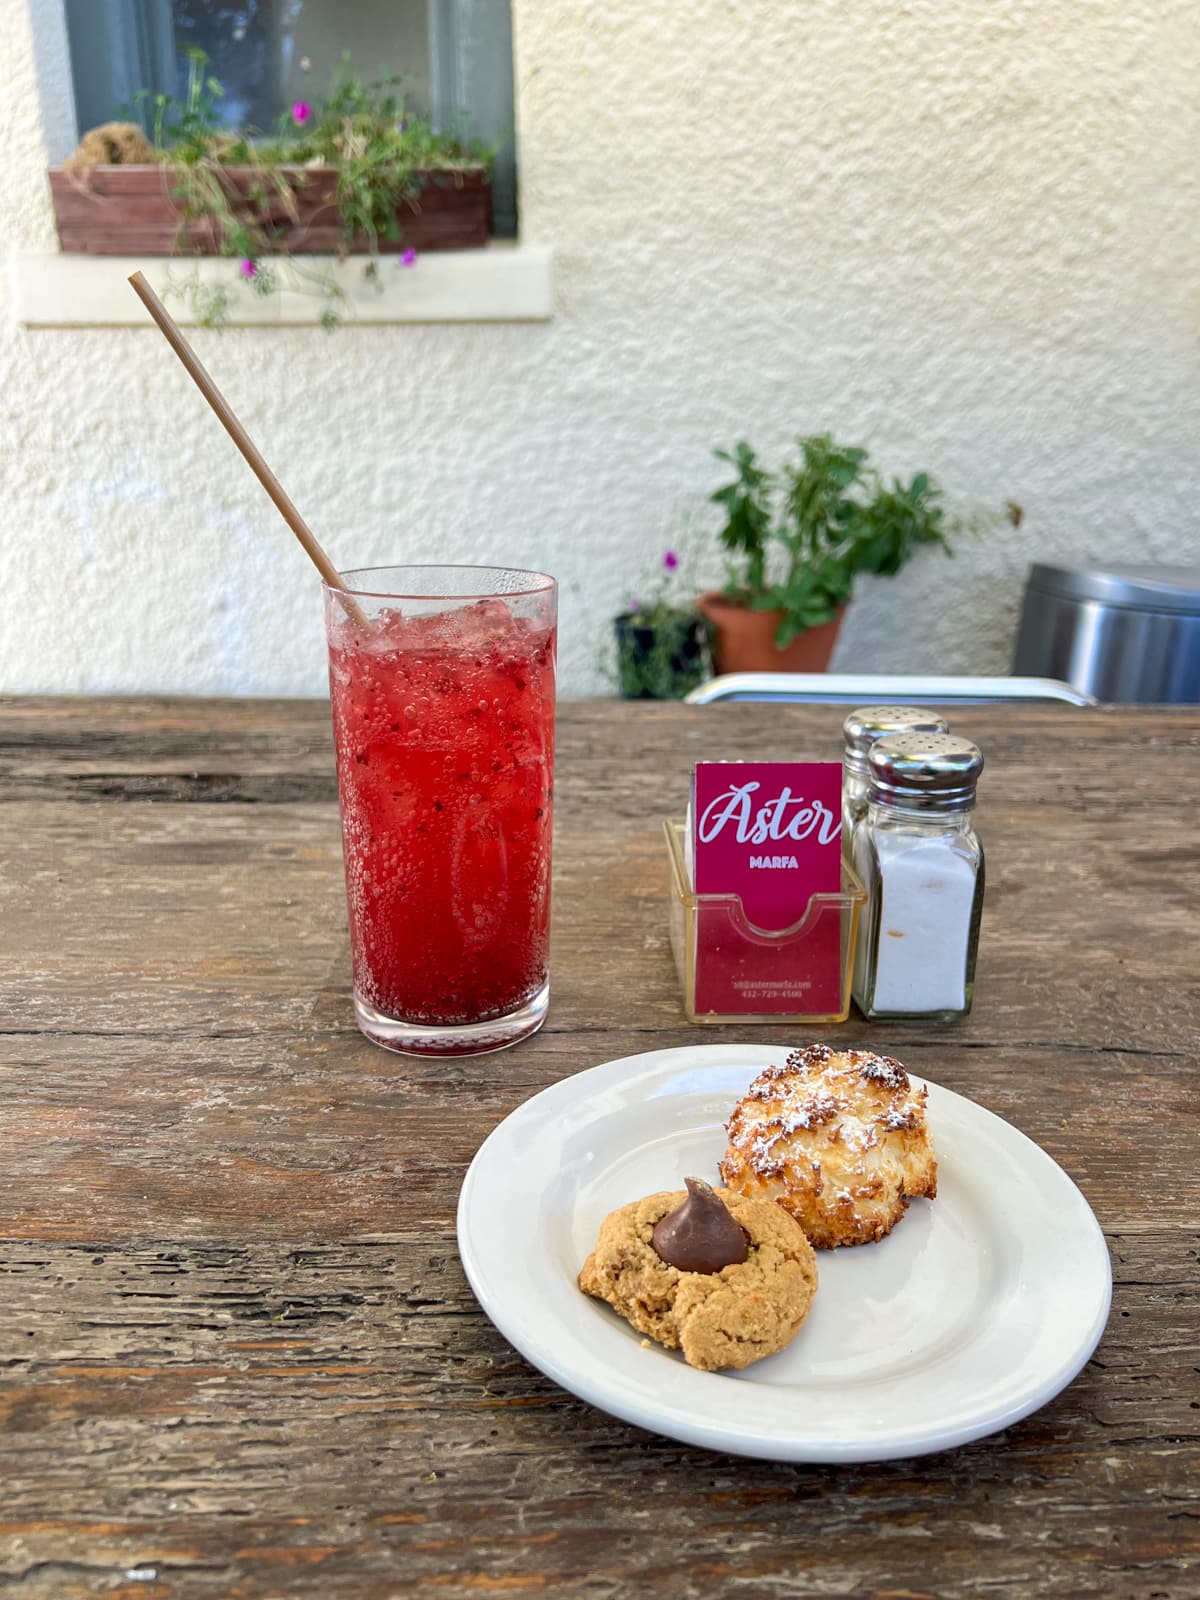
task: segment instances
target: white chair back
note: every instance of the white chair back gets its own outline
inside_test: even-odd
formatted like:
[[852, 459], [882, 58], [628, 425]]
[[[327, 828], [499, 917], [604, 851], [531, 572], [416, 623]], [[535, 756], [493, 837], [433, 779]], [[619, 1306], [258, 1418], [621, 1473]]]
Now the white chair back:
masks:
[[889, 675], [822, 673], [740, 673], [714, 677], [685, 696], [688, 703], [703, 704], [725, 701], [770, 701], [837, 704], [979, 704], [1001, 702], [1059, 702], [1083, 707], [1100, 704], [1094, 697], [1063, 681], [1041, 677], [993, 676]]

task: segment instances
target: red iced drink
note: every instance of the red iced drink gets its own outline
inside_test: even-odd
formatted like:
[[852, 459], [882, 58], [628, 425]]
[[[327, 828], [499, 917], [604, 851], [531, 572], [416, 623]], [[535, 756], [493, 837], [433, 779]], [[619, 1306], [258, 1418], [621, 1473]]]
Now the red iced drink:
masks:
[[[500, 574], [491, 569], [391, 569], [346, 577], [371, 625], [366, 633], [327, 592], [331, 697], [338, 772], [356, 1007], [359, 1023], [371, 1038], [399, 1049], [453, 1054], [500, 1047], [535, 1030], [545, 1015], [547, 985], [555, 670], [554, 584], [539, 574]], [[500, 579], [529, 585], [523, 592], [487, 593]], [[417, 594], [366, 594], [366, 581]]]

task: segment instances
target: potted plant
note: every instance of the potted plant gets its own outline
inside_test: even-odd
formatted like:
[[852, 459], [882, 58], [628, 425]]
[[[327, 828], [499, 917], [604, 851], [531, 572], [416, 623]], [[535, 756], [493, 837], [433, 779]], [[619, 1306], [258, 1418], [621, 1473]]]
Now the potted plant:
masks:
[[837, 445], [828, 433], [799, 438], [800, 460], [775, 473], [762, 469], [748, 444], [714, 454], [735, 468], [735, 479], [710, 497], [726, 514], [719, 535], [728, 557], [728, 580], [723, 590], [701, 594], [697, 604], [713, 626], [716, 671], [822, 671], [827, 666], [859, 572], [890, 576], [899, 571], [922, 545], [934, 544], [951, 553], [939, 490], [926, 473], [917, 473], [910, 482], [885, 482], [869, 463], [866, 449]]
[[680, 564], [675, 550], [664, 552], [659, 580], [649, 600], [632, 599], [628, 607], [613, 620], [616, 639], [616, 675], [618, 691], [626, 699], [680, 699], [711, 675], [709, 627], [693, 602], [684, 602], [675, 597]]
[[49, 174], [61, 247], [67, 253], [142, 255], [222, 255], [238, 260], [229, 291], [213, 295], [212, 285], [187, 288], [204, 322], [221, 322], [238, 284], [261, 295], [283, 287], [307, 289], [333, 302], [339, 296], [331, 277], [291, 264], [291, 257], [319, 253], [368, 255], [367, 273], [375, 273], [381, 249], [394, 244], [404, 265], [413, 265], [417, 251], [482, 247], [492, 233], [488, 152], [436, 131], [407, 111], [394, 83], [362, 84], [344, 63], [327, 100], [293, 105], [272, 138], [222, 128], [217, 108], [224, 87], [205, 73], [207, 57], [196, 49], [190, 55], [188, 89], [181, 103], [164, 94], [137, 96], [150, 112], [150, 138], [133, 123], [111, 123], [86, 134], [74, 156]]

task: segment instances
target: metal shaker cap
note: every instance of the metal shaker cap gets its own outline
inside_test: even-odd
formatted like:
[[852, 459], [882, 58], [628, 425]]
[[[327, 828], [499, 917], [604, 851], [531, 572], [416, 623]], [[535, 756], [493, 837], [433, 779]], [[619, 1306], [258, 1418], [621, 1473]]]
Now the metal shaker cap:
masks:
[[850, 711], [843, 723], [845, 757], [848, 766], [866, 776], [868, 771], [867, 756], [872, 745], [880, 738], [907, 732], [948, 732], [948, 724], [942, 716], [929, 708], [903, 705], [870, 705]]
[[985, 761], [978, 747], [969, 740], [948, 733], [909, 732], [886, 736], [876, 741], [869, 750], [869, 799], [882, 804], [949, 812], [968, 810], [975, 805], [976, 785]]

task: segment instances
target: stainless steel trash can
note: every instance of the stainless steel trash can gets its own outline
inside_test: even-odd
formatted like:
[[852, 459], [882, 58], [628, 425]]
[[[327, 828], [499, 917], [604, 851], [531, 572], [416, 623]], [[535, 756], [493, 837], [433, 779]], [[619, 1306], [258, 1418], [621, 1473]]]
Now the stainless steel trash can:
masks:
[[1013, 665], [1014, 674], [1052, 677], [1064, 680], [1104, 701], [1120, 703], [1200, 703], [1200, 567], [1117, 565], [1079, 569], [1035, 563], [1029, 571]]

